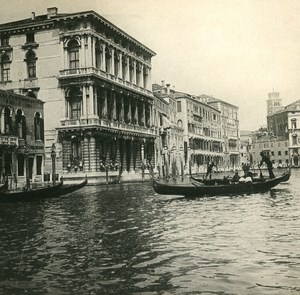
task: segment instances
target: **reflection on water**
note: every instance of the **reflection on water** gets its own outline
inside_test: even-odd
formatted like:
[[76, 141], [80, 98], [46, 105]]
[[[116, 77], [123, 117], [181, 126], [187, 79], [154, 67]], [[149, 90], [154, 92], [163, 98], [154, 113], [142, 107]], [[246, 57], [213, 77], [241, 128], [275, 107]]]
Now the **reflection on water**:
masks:
[[299, 172], [295, 170], [289, 183], [280, 185], [268, 193], [240, 196], [187, 199], [177, 196], [162, 196], [155, 194], [149, 184], [132, 184], [111, 186], [87, 187], [73, 194], [61, 198], [29, 203], [1, 204], [0, 211], [0, 294], [180, 294], [300, 294], [299, 270], [300, 264], [299, 248], [300, 242], [300, 207], [299, 203], [300, 193]]

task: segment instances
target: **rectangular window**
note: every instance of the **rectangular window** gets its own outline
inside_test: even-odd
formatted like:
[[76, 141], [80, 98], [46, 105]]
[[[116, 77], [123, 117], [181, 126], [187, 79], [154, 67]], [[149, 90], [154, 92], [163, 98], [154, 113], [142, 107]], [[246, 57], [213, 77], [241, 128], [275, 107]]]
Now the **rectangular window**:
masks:
[[292, 143], [293, 145], [297, 145], [297, 136], [293, 136], [292, 139]]
[[37, 156], [36, 159], [36, 174], [38, 175], [42, 175], [42, 156]]
[[10, 79], [10, 64], [8, 63], [3, 63], [2, 68], [2, 81], [9, 81]]
[[81, 101], [78, 100], [71, 103], [71, 119], [79, 119], [81, 115]]
[[281, 156], [281, 151], [278, 151], [278, 156]]
[[18, 154], [18, 176], [24, 176], [24, 155], [22, 154]]
[[288, 151], [285, 151], [285, 155], [288, 155]]
[[181, 101], [177, 101], [177, 112], [181, 112]]
[[75, 50], [77, 51], [74, 51], [70, 52], [70, 68], [72, 69], [79, 68], [79, 51]]
[[9, 46], [9, 37], [2, 37], [1, 40], [1, 45], [2, 47]]
[[35, 61], [32, 61], [28, 62], [28, 77], [31, 78], [35, 78], [36, 76], [36, 63]]
[[274, 156], [274, 151], [273, 152], [272, 150], [271, 155]]
[[26, 43], [34, 43], [35, 41], [35, 37], [33, 32], [29, 32], [31, 33], [27, 33], [26, 36]]

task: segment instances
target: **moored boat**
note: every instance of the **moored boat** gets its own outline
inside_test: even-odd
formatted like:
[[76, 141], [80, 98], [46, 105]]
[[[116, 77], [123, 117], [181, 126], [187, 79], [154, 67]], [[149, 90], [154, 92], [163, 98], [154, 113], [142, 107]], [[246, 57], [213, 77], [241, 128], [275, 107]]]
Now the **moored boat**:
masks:
[[160, 180], [153, 180], [153, 188], [155, 192], [161, 194], [174, 195], [195, 196], [199, 197], [204, 196], [226, 195], [239, 194], [245, 194], [264, 192], [269, 190], [277, 185], [282, 182], [288, 181], [290, 176], [289, 172], [273, 179], [269, 179], [262, 181], [243, 183], [228, 183], [216, 182], [212, 184], [207, 184], [192, 180], [192, 178], [190, 183], [178, 183], [170, 181]]
[[62, 186], [62, 190], [61, 195], [63, 195], [71, 193], [77, 190], [78, 190], [86, 185], [88, 181], [87, 182], [87, 178], [86, 176], [85, 180], [80, 183], [76, 184], [66, 184]]
[[7, 180], [2, 184], [0, 186], [0, 195], [6, 191], [7, 191], [8, 187], [8, 180]]
[[61, 181], [53, 185], [45, 185], [45, 186], [33, 189], [29, 189], [6, 191], [0, 192], [0, 202], [26, 201], [37, 199], [42, 199], [54, 197], [58, 197], [78, 190], [83, 187], [88, 183], [86, 178], [84, 181], [78, 184], [74, 184], [66, 185]]

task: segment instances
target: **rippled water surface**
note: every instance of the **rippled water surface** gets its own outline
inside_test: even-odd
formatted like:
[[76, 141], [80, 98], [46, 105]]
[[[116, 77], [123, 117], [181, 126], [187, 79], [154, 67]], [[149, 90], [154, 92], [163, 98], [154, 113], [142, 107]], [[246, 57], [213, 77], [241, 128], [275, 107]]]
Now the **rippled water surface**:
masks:
[[300, 171], [294, 170], [289, 183], [280, 185], [269, 193], [229, 197], [185, 199], [179, 196], [163, 196], [155, 194], [149, 184], [132, 184], [109, 186], [88, 187], [65, 197], [27, 203], [0, 204], [0, 294], [206, 294], [300, 294]]

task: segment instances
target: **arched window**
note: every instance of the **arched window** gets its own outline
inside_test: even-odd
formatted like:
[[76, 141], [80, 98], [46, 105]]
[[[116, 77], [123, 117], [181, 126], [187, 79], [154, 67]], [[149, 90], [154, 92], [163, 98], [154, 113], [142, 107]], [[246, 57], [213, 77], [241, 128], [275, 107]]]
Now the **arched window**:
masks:
[[73, 40], [69, 42], [68, 46], [69, 64], [69, 68], [71, 69], [75, 69], [79, 68], [79, 43], [75, 40]]
[[72, 88], [69, 93], [68, 99], [69, 103], [70, 113], [70, 119], [80, 119], [81, 113], [82, 95], [81, 91], [77, 88]]
[[18, 109], [17, 112], [15, 119], [16, 125], [16, 132], [18, 137], [22, 139], [26, 139], [26, 124], [25, 115], [24, 117], [21, 109]]
[[26, 55], [27, 70], [28, 78], [35, 78], [36, 76], [36, 61], [37, 59], [35, 54], [34, 51], [30, 50]]
[[1, 81], [5, 82], [10, 80], [10, 61], [8, 55], [4, 54], [1, 59]]
[[178, 120], [177, 123], [178, 127], [182, 128], [182, 120]]
[[12, 132], [12, 123], [11, 112], [9, 108], [7, 106], [4, 110], [4, 133], [7, 134], [11, 134]]
[[35, 135], [35, 140], [44, 140], [44, 123], [42, 117], [41, 119], [41, 115], [38, 111], [35, 115], [34, 119]]

